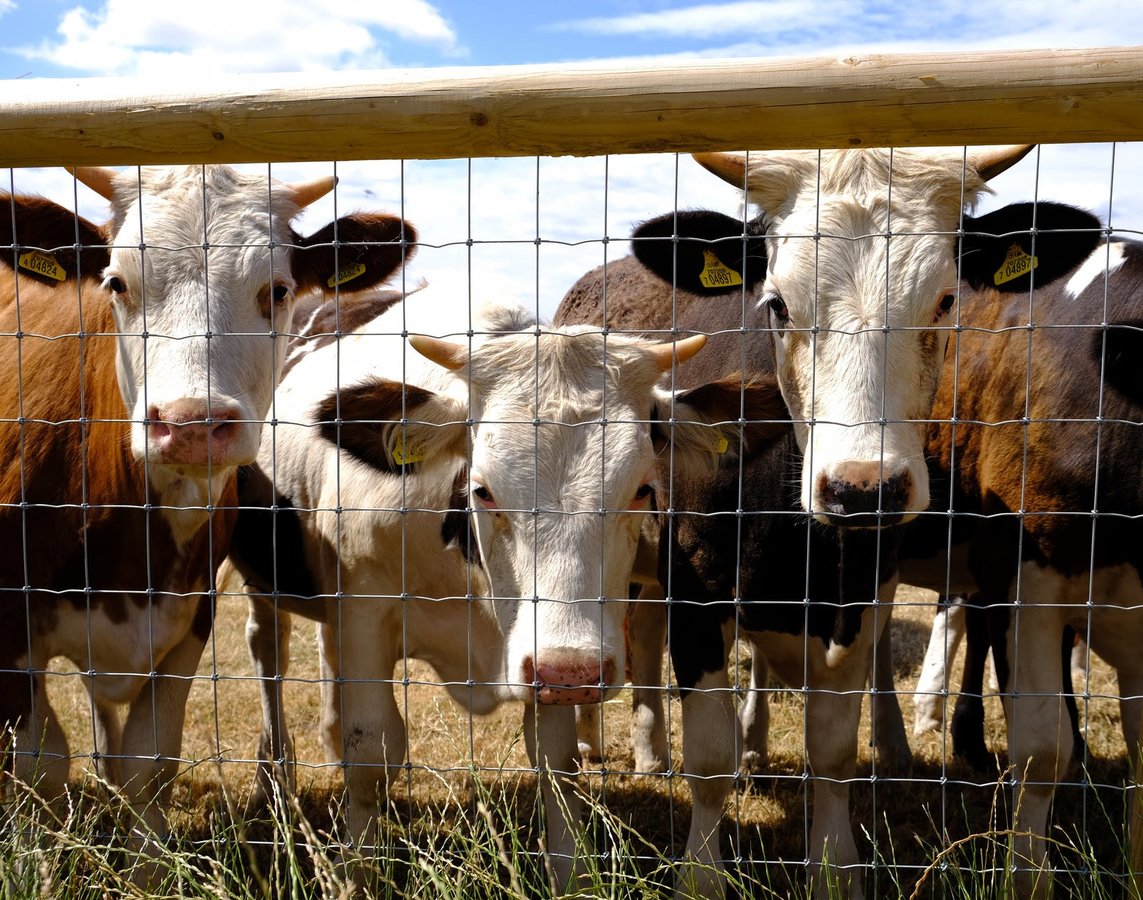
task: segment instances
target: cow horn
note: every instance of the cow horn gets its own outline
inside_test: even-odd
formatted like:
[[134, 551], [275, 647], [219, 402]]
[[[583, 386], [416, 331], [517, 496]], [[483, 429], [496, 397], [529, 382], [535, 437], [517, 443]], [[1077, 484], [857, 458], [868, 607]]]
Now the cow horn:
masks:
[[310, 181], [287, 185], [286, 188], [299, 209], [305, 208], [334, 189], [338, 181], [337, 176], [331, 175], [321, 177]]
[[410, 345], [421, 355], [440, 366], [452, 370], [456, 370], [465, 366], [469, 359], [469, 353], [467, 348], [459, 344], [435, 338], [425, 335], [413, 334], [408, 337]]
[[111, 201], [115, 200], [115, 192], [114, 181], [116, 173], [111, 169], [103, 167], [67, 167], [70, 172], [82, 183], [104, 198]]
[[1022, 159], [1035, 147], [1034, 143], [1024, 145], [1012, 145], [970, 155], [968, 162], [976, 169], [982, 180], [987, 181], [1000, 174]]
[[651, 346], [649, 349], [660, 372], [666, 372], [671, 368], [673, 363], [680, 364], [690, 359], [702, 349], [708, 338], [705, 334], [696, 334], [674, 342], [666, 342]]
[[744, 189], [746, 184], [746, 157], [738, 154], [710, 152], [692, 154], [693, 159], [713, 174], [723, 180], [740, 189]]

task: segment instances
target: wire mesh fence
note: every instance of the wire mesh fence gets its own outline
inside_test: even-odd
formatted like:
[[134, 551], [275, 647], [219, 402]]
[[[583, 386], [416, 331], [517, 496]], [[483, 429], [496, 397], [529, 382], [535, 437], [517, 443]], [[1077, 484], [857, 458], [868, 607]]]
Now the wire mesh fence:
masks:
[[[1127, 741], [1138, 741], [1138, 523], [1135, 232], [1143, 212], [1132, 190], [1138, 145], [1045, 145], [1017, 163], [963, 150], [705, 158], [720, 180], [685, 156], [191, 167], [176, 174], [6, 170], [8, 195], [44, 194], [61, 205], [9, 201], [0, 231], [9, 376], [2, 404], [5, 633], [0, 672], [12, 770], [49, 797], [90, 772], [123, 789], [127, 812], [104, 819], [105, 794], [86, 795], [96, 845], [142, 851], [168, 828], [188, 849], [176, 867], [132, 870], [139, 891], [168, 890], [182, 866], [212, 871], [233, 895], [273, 895], [276, 848], [304, 845], [299, 880], [315, 895], [356, 879], [377, 893], [433, 889], [492, 895], [558, 890], [681, 890], [721, 897], [727, 877], [741, 894], [972, 895], [1014, 877], [1017, 892], [1043, 891], [1042, 855], [1062, 890], [1118, 895], [1132, 888]], [[980, 666], [948, 681], [957, 638], [930, 634], [938, 592], [949, 621], [970, 620], [969, 657], [997, 650], [995, 687]], [[976, 694], [960, 731], [942, 729], [958, 699]], [[252, 862], [235, 862], [218, 845], [250, 847]], [[5, 860], [12, 883], [43, 876]], [[9, 815], [22, 808], [23, 789], [9, 787]], [[266, 825], [266, 808], [283, 813], [285, 831]], [[317, 623], [317, 647], [293, 633]]]

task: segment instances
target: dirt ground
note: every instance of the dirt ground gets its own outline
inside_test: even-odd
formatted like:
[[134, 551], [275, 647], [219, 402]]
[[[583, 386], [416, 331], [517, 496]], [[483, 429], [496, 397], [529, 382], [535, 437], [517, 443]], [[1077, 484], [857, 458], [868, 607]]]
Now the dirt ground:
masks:
[[[1008, 793], [997, 791], [996, 776], [978, 773], [953, 758], [947, 733], [912, 736], [913, 700], [910, 693], [917, 679], [935, 607], [935, 595], [904, 587], [899, 591], [892, 624], [897, 684], [915, 758], [912, 774], [902, 779], [872, 778], [868, 715], [863, 715], [853, 806], [859, 846], [865, 860], [881, 854], [873, 878], [889, 878], [872, 896], [905, 892], [946, 841], [1003, 825]], [[429, 812], [470, 789], [470, 767], [475, 765], [489, 784], [509, 790], [528, 822], [531, 783], [521, 732], [522, 706], [506, 705], [487, 717], [473, 717], [450, 700], [428, 666], [414, 662], [396, 673], [398, 702], [409, 724], [409, 767], [394, 778], [389, 791], [396, 808], [411, 816]], [[245, 603], [239, 596], [220, 599], [216, 626], [191, 693], [183, 752], [189, 763], [176, 791], [175, 827], [198, 828], [217, 800], [220, 780], [240, 804], [250, 793], [260, 717], [259, 701], [245, 645]], [[800, 695], [780, 688], [771, 695], [771, 772], [733, 795], [724, 829], [724, 850], [742, 860], [783, 861], [796, 872], [806, 856], [809, 810]], [[1122, 842], [1122, 784], [1127, 772], [1114, 677], [1103, 663], [1093, 658], [1088, 701], [1080, 704], [1089, 750], [1089, 782], [1075, 769], [1073, 783], [1060, 791], [1055, 820], [1061, 836], [1090, 841], [1098, 858], [1113, 867]], [[581, 781], [620, 818], [662, 851], [680, 852], [689, 822], [689, 792], [681, 775], [634, 775], [630, 738], [630, 692], [604, 705], [605, 774], [596, 766]], [[337, 797], [341, 779], [339, 766], [325, 762], [318, 740], [319, 697], [313, 625], [296, 620], [286, 703], [299, 763], [298, 785], [309, 809], [328, 825], [328, 808]], [[88, 699], [79, 676], [61, 669], [49, 688], [77, 759], [72, 774], [79, 775], [92, 746]], [[999, 699], [986, 699], [986, 729], [991, 749], [1003, 753], [1005, 730]], [[681, 710], [676, 697], [669, 704], [674, 771], [681, 771]], [[955, 689], [959, 679], [959, 662], [952, 667]]]

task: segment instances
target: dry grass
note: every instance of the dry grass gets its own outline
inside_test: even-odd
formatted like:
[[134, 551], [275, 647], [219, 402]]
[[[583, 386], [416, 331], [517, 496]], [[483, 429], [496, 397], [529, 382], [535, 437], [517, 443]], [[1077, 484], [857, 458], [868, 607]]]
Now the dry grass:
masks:
[[[409, 723], [409, 767], [395, 775], [389, 792], [394, 817], [412, 827], [432, 823], [439, 834], [463, 823], [471, 807], [473, 766], [496, 797], [524, 823], [533, 821], [534, 795], [521, 735], [521, 708], [511, 704], [486, 717], [472, 717], [449, 700], [426, 665], [414, 663], [396, 673], [398, 699]], [[854, 819], [865, 859], [878, 861], [866, 881], [871, 896], [908, 896], [922, 871], [948, 841], [1002, 827], [1008, 796], [990, 779], [954, 760], [946, 735], [910, 736], [917, 764], [907, 780], [873, 779], [868, 715], [864, 715], [859, 744], [858, 780], [853, 787]], [[260, 706], [244, 643], [245, 603], [225, 597], [190, 700], [183, 756], [194, 762], [177, 782], [173, 820], [176, 832], [205, 840], [221, 808], [220, 782], [240, 806], [251, 790]], [[779, 689], [772, 696], [771, 773], [734, 795], [724, 830], [724, 849], [751, 875], [773, 885], [779, 896], [801, 880], [808, 836], [801, 697]], [[1089, 701], [1080, 707], [1087, 723], [1090, 785], [1074, 770], [1074, 783], [1061, 790], [1054, 819], [1061, 838], [1076, 844], [1112, 870], [1122, 868], [1122, 786], [1126, 771], [1114, 677], [1103, 663], [1093, 659]], [[582, 780], [586, 790], [605, 801], [609, 810], [663, 852], [678, 853], [684, 844], [689, 817], [688, 791], [681, 776], [630, 775], [633, 763], [629, 739], [629, 696], [605, 704], [604, 729], [607, 772], [595, 771]], [[307, 815], [319, 830], [329, 829], [340, 786], [340, 768], [324, 762], [317, 738], [318, 704], [316, 653], [308, 622], [295, 629], [293, 664], [286, 689], [287, 707], [299, 761], [299, 795]], [[911, 695], [929, 634], [934, 597], [903, 588], [894, 617], [895, 664], [906, 723], [911, 730], [913, 707]], [[78, 675], [53, 676], [49, 689], [81, 768], [90, 753], [92, 740], [87, 698]], [[1005, 729], [999, 700], [986, 700], [986, 730], [992, 750], [1003, 751]], [[968, 841], [956, 861], [984, 865], [997, 860], [995, 843]], [[680, 705], [672, 698], [669, 709], [675, 769], [681, 769]], [[251, 838], [272, 840], [269, 831], [251, 826]], [[1066, 851], [1057, 860], [1064, 865], [1081, 864]], [[1079, 895], [1085, 894], [1083, 875], [1076, 882]], [[656, 863], [648, 851], [646, 869]]]

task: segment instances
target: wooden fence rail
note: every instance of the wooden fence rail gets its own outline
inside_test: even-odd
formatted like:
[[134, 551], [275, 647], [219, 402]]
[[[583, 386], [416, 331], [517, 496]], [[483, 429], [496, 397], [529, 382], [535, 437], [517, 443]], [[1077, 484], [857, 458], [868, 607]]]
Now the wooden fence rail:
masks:
[[895, 146], [1143, 140], [1143, 47], [1132, 48], [714, 61], [675, 67], [512, 67], [247, 76], [160, 83], [135, 79], [45, 79], [0, 81], [0, 165], [151, 164], [596, 154], [757, 148]]

